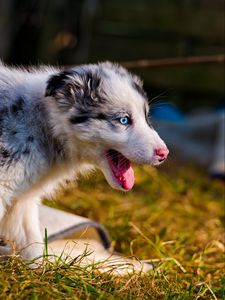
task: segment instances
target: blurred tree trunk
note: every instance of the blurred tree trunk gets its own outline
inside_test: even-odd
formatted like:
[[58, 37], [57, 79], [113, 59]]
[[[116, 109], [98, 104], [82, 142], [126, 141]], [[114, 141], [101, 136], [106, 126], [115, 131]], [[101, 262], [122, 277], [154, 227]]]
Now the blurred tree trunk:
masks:
[[9, 48], [11, 44], [12, 23], [11, 16], [12, 0], [7, 0], [9, 1], [0, 1], [0, 35], [1, 39], [0, 46], [0, 59], [7, 60]]
[[80, 22], [79, 26], [80, 45], [76, 53], [76, 57], [77, 61], [82, 62], [87, 62], [90, 57], [90, 52], [91, 42], [93, 31], [92, 33], [93, 28], [93, 24], [96, 18], [96, 14], [98, 13], [99, 7], [100, 4], [98, 0], [84, 0], [82, 4]]

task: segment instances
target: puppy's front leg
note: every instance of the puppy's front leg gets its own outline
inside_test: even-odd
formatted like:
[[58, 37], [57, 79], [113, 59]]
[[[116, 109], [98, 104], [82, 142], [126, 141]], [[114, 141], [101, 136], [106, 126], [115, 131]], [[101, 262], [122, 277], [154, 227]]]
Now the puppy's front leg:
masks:
[[43, 255], [43, 239], [40, 230], [39, 226], [38, 207], [38, 202], [35, 200], [29, 200], [20, 198], [21, 199], [16, 199], [8, 209], [6, 213], [0, 222], [0, 234], [4, 239], [6, 241], [11, 241], [15, 243], [16, 249], [20, 251], [20, 255], [26, 260], [30, 260]]

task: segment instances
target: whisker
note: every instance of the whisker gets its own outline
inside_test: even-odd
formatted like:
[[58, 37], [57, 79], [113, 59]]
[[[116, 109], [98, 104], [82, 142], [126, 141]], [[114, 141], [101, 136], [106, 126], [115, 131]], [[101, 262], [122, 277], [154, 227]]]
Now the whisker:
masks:
[[167, 93], [173, 89], [170, 88], [160, 94], [151, 99], [149, 99], [148, 103], [149, 101], [149, 105], [153, 105], [152, 104], [155, 100], [160, 98], [161, 97], [166, 96], [166, 94], [169, 94]]

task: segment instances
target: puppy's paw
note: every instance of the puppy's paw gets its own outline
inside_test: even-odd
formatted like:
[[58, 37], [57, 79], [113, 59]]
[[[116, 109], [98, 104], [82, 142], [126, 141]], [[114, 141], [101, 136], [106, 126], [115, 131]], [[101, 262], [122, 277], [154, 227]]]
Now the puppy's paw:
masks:
[[36, 243], [36, 242], [26, 246], [22, 249], [19, 250], [19, 255], [22, 257], [23, 261], [24, 259], [29, 266], [29, 267], [33, 268], [37, 268], [41, 266], [43, 262], [43, 252], [44, 246], [43, 248], [43, 243]]

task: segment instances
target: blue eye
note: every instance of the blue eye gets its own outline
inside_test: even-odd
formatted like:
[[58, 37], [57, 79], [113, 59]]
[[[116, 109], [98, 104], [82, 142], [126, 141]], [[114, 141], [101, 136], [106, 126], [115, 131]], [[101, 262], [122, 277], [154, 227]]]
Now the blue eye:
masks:
[[129, 117], [121, 117], [120, 119], [119, 117], [119, 122], [123, 125], [127, 125], [131, 122], [130, 121]]

